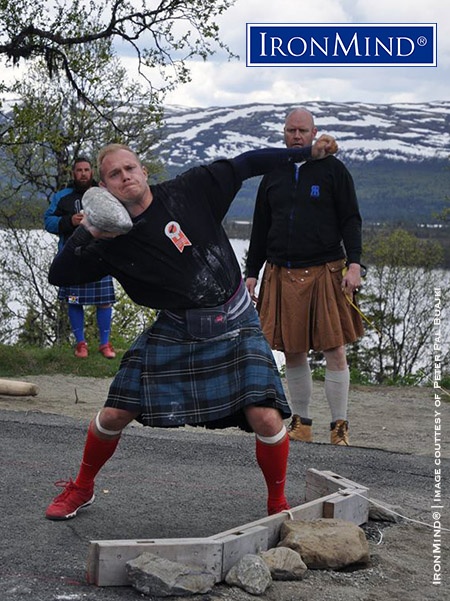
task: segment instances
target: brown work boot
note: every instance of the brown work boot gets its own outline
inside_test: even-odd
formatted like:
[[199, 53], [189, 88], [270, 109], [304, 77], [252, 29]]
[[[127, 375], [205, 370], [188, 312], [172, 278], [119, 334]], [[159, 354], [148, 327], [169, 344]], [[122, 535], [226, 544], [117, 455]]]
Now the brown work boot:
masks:
[[303, 418], [298, 415], [293, 414], [291, 422], [288, 429], [288, 436], [290, 440], [294, 440], [306, 442], [313, 442], [312, 433], [312, 420], [308, 418]]
[[348, 425], [348, 421], [344, 420], [337, 420], [330, 424], [330, 438], [331, 444], [345, 446], [349, 446]]

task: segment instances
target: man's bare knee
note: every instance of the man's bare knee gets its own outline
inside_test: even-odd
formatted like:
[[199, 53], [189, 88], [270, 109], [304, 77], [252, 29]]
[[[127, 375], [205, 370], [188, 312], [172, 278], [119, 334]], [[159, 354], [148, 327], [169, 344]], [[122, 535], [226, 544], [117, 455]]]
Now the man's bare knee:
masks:
[[246, 416], [249, 423], [255, 433], [265, 437], [270, 437], [279, 433], [283, 426], [282, 418], [280, 412], [276, 409], [270, 407], [250, 406], [245, 409]]
[[300, 353], [289, 353], [285, 352], [286, 367], [290, 368], [294, 368], [303, 365], [307, 363], [307, 353], [302, 352]]
[[333, 348], [323, 352], [326, 360], [326, 367], [332, 371], [340, 371], [346, 369], [347, 365], [346, 354], [346, 350], [344, 346], [343, 346]]
[[138, 413], [134, 413], [120, 409], [108, 407], [104, 407], [97, 416], [95, 422], [97, 433], [101, 435], [112, 436], [117, 435], [130, 423], [137, 417]]

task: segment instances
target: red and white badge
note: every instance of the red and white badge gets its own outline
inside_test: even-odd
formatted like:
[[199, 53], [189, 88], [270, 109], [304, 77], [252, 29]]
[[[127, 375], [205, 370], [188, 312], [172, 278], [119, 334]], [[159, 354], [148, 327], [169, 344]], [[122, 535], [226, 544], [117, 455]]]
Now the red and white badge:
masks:
[[182, 253], [185, 247], [192, 245], [187, 237], [181, 229], [180, 224], [174, 221], [170, 221], [165, 227], [164, 231], [166, 235], [176, 246], [180, 253]]

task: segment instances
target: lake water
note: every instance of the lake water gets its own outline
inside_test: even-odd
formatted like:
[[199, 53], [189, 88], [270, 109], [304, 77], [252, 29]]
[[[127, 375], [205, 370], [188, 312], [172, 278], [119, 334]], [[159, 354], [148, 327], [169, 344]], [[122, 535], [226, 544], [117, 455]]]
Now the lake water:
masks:
[[[0, 257], [6, 257], [6, 265], [11, 266], [18, 272], [25, 273], [29, 272], [28, 278], [35, 277], [26, 265], [32, 264], [33, 268], [40, 278], [42, 294], [52, 300], [55, 296], [56, 290], [46, 282], [46, 278], [49, 262], [56, 252], [57, 242], [57, 237], [42, 230], [36, 230], [29, 232], [17, 232], [22, 238], [22, 243], [33, 249], [29, 256], [25, 253], [22, 257], [16, 251], [12, 251], [15, 243], [6, 239], [6, 232], [0, 229]], [[8, 305], [11, 312], [10, 321], [14, 322], [14, 315], [23, 314], [24, 306], [22, 299], [21, 291], [15, 288], [14, 279], [2, 270], [0, 274], [0, 288], [8, 297]], [[428, 297], [425, 310], [429, 312], [430, 330], [434, 327], [434, 305], [439, 302], [437, 291], [441, 287], [448, 286], [450, 281], [450, 271], [435, 270], [435, 281], [427, 292]], [[241, 268], [243, 269], [243, 260], [249, 245], [249, 240], [231, 239], [231, 243]], [[441, 323], [442, 339], [448, 347], [450, 324], [445, 306], [440, 306], [439, 310]], [[282, 353], [274, 352], [276, 361], [279, 367], [284, 364], [284, 358]], [[12, 343], [15, 339], [7, 340], [3, 339], [3, 342]], [[369, 329], [368, 336], [374, 335]]]

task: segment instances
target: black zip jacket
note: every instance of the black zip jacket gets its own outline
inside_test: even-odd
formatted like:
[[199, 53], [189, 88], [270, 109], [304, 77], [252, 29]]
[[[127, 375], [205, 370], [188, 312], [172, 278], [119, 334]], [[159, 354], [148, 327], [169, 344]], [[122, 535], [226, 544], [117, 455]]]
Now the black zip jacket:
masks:
[[209, 165], [191, 169], [172, 180], [151, 186], [153, 199], [149, 207], [134, 220], [134, 226], [127, 234], [108, 240], [96, 240], [80, 225], [51, 264], [48, 282], [58, 286], [96, 281], [108, 273], [119, 281], [127, 293], [136, 303], [157, 309], [182, 309], [219, 306], [233, 295], [241, 279], [241, 270], [231, 245], [222, 226], [222, 221], [243, 180], [269, 171], [274, 168], [310, 157], [310, 148], [270, 149], [245, 153], [233, 159], [218, 161]]
[[257, 277], [265, 261], [285, 267], [307, 267], [317, 265], [347, 257], [348, 263], [360, 263], [362, 247], [361, 234], [361, 218], [352, 177], [342, 162], [332, 156], [320, 161], [307, 161], [300, 166], [298, 180], [295, 179], [295, 165], [287, 165], [264, 176], [259, 187], [254, 211], [252, 232], [246, 267], [247, 277]]

